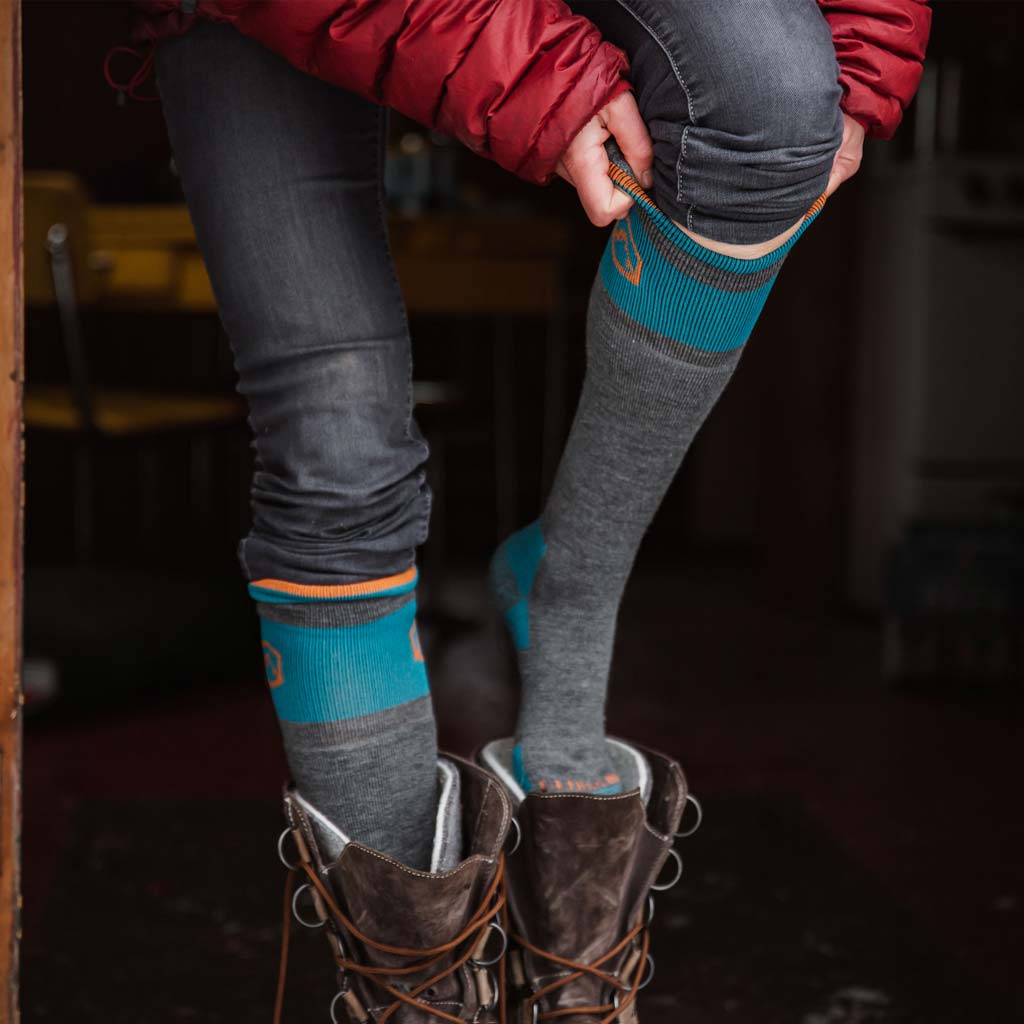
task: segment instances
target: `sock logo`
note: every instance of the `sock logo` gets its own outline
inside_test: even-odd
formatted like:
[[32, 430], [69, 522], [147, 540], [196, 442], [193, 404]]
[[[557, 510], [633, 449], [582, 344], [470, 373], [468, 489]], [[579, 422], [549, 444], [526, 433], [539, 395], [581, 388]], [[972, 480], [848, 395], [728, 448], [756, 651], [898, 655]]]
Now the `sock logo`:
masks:
[[621, 785], [621, 778], [616, 774], [608, 774], [599, 780], [587, 780], [563, 779], [555, 778], [550, 780], [542, 779], [538, 782], [537, 787], [541, 792], [560, 791], [566, 791], [580, 793], [589, 793], [598, 792], [604, 789]]
[[420, 642], [416, 623], [414, 622], [409, 631], [409, 638], [413, 659], [417, 662], [424, 662], [424, 657]]
[[643, 262], [634, 239], [631, 223], [632, 217], [627, 217], [616, 224], [611, 237], [611, 256], [616, 267], [623, 276], [634, 286], [639, 286]]
[[264, 664], [268, 685], [272, 688], [276, 688], [282, 685], [284, 681], [281, 654], [265, 639], [262, 643]]

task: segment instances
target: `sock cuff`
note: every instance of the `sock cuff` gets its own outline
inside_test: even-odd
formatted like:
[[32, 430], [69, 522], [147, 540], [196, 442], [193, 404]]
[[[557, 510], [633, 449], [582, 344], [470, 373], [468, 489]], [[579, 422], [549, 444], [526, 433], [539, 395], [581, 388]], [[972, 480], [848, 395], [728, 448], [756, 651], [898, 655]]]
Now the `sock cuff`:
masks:
[[597, 293], [604, 293], [626, 327], [625, 335], [632, 341], [642, 341], [688, 364], [712, 368], [729, 362], [750, 337], [787, 254], [820, 210], [823, 202], [816, 203], [794, 234], [775, 250], [757, 259], [739, 259], [716, 253], [697, 243], [660, 211], [625, 167], [613, 161], [609, 171], [617, 187], [635, 199], [635, 206], [613, 228], [599, 268]]
[[418, 574], [416, 566], [412, 566], [403, 572], [382, 578], [343, 584], [303, 584], [268, 578], [253, 581], [248, 584], [249, 595], [256, 600], [267, 603], [289, 603], [361, 600], [372, 597], [394, 596], [410, 592], [417, 586]]
[[613, 157], [609, 165], [609, 174], [616, 188], [632, 197], [636, 204], [650, 219], [658, 230], [674, 248], [694, 257], [708, 266], [734, 274], [754, 274], [764, 271], [781, 262], [824, 207], [827, 197], [823, 193], [806, 212], [797, 231], [777, 248], [762, 256], [753, 258], [741, 258], [719, 253], [700, 244], [665, 215], [635, 178], [625, 162], [620, 163]]

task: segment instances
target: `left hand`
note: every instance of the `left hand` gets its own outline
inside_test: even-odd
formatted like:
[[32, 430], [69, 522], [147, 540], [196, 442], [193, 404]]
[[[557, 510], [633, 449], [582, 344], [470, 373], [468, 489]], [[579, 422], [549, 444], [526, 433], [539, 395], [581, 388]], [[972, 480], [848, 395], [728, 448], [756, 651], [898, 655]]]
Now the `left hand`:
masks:
[[844, 124], [842, 141], [834, 161], [825, 196], [830, 196], [846, 181], [856, 174], [861, 164], [866, 130], [860, 123], [843, 113]]
[[634, 200], [615, 187], [608, 172], [609, 159], [603, 144], [613, 136], [644, 189], [652, 185], [653, 144], [632, 92], [620, 94], [597, 113], [582, 129], [568, 147], [557, 166], [557, 173], [577, 189], [579, 198], [588, 217], [595, 226], [604, 227], [626, 216]]

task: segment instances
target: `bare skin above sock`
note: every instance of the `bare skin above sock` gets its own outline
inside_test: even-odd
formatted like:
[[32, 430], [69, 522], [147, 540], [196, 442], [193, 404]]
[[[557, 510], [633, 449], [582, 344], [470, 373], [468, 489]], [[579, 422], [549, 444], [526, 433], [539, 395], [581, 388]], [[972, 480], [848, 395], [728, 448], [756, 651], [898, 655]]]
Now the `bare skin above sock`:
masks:
[[605, 699], [618, 610], [640, 543], [693, 439], [728, 382], [787, 252], [819, 209], [814, 207], [793, 237], [769, 255], [748, 261], [724, 256], [698, 245], [659, 211], [624, 169], [618, 168], [615, 182], [638, 199], [630, 214], [614, 227], [592, 292], [587, 329], [587, 368], [581, 399], [549, 500], [539, 520], [508, 538], [493, 558], [490, 581], [517, 651], [521, 696], [514, 767], [523, 789], [610, 793], [631, 787], [633, 780], [620, 778], [605, 744]]

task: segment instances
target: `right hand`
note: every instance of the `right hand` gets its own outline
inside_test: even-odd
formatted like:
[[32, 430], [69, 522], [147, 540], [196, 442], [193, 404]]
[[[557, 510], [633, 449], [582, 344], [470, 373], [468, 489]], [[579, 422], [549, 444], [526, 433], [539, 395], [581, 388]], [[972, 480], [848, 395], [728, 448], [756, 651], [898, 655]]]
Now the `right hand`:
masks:
[[653, 144], [632, 93], [628, 92], [619, 95], [598, 112], [582, 129], [567, 148], [557, 166], [557, 173], [575, 187], [584, 210], [593, 224], [603, 227], [626, 216], [634, 200], [614, 186], [608, 173], [609, 159], [603, 143], [613, 136], [644, 189], [652, 185]]

